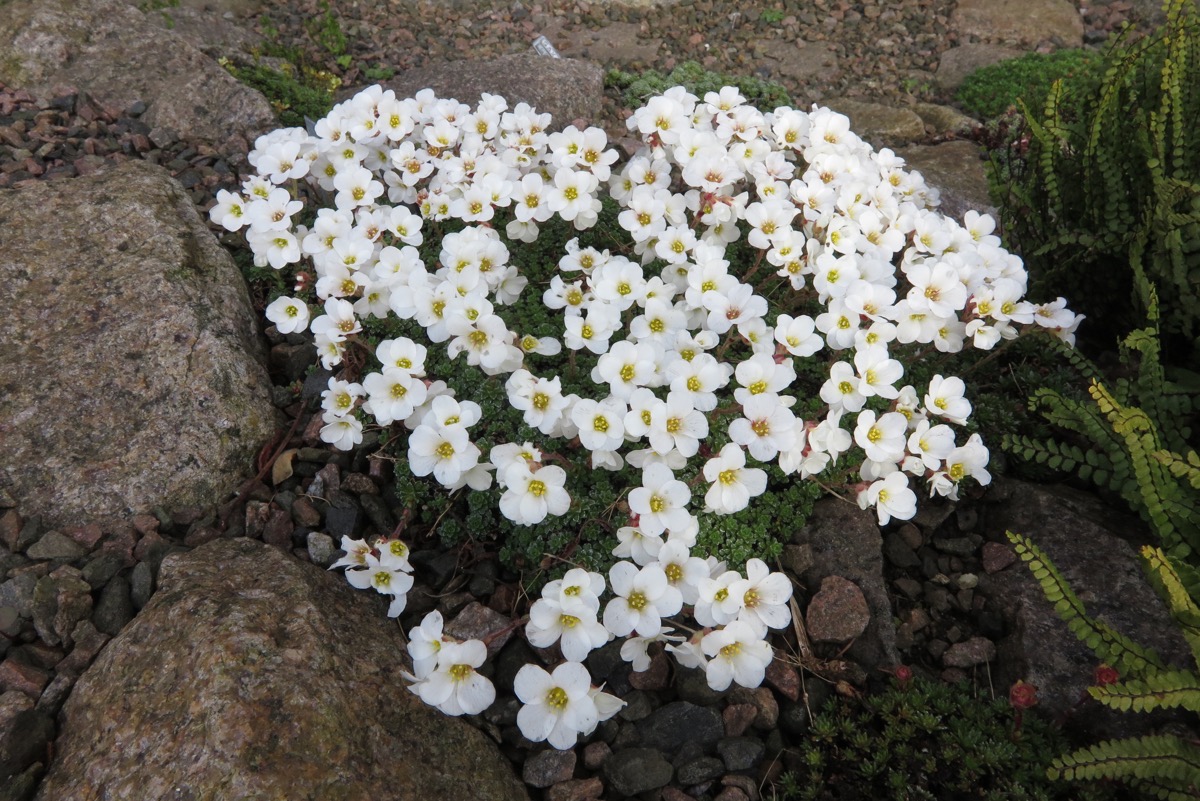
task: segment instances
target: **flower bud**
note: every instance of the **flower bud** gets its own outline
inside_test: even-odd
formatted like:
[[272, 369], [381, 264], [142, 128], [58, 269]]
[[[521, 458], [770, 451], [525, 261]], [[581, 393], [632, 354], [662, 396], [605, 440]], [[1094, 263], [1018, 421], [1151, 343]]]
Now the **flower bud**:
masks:
[[1031, 708], [1037, 704], [1037, 687], [1019, 680], [1011, 687], [1009, 695], [1009, 700], [1012, 707], [1017, 710], [1023, 710]]

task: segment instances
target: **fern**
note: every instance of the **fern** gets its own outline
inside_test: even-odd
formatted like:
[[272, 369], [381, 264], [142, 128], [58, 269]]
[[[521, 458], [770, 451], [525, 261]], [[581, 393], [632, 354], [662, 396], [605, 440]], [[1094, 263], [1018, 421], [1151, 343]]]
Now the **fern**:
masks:
[[1186, 799], [1193, 800], [1200, 796], [1196, 788], [1196, 781], [1200, 774], [1200, 748], [1175, 736], [1167, 735], [1156, 735], [1115, 741], [1106, 741], [1083, 748], [1055, 760], [1048, 773], [1050, 777], [1075, 780], [1100, 779], [1119, 779], [1152, 793], [1158, 798], [1173, 801]]
[[1086, 609], [1060, 572], [1039, 548], [1029, 538], [1008, 531], [1008, 536], [1020, 558], [1027, 563], [1047, 598], [1075, 636], [1095, 652], [1100, 660], [1111, 665], [1123, 674], [1138, 675], [1148, 674], [1165, 669], [1165, 663], [1153, 649], [1143, 647], [1113, 629], [1103, 622], [1088, 616]]
[[1006, 231], [1037, 279], [1036, 293], [1067, 296], [1093, 319], [1127, 329], [1133, 326], [1136, 311], [1131, 259], [1140, 258], [1146, 274], [1167, 296], [1162, 323], [1176, 362], [1186, 363], [1200, 333], [1200, 102], [1200, 17], [1192, 0], [1168, 0], [1166, 24], [1155, 34], [1136, 40], [1129, 34], [1118, 37], [1104, 55], [1105, 68], [1099, 86], [1055, 84], [1036, 114], [1023, 106], [1026, 136], [1014, 138], [1014, 154], [996, 159], [990, 180]]
[[1098, 701], [1119, 711], [1145, 712], [1157, 709], [1180, 707], [1193, 712], [1200, 712], [1200, 678], [1193, 673], [1185, 671], [1164, 671], [1139, 679], [1132, 679], [1122, 682], [1089, 688], [1089, 694]]
[[[1008, 531], [1008, 537], [1060, 617], [1080, 640], [1089, 646], [1101, 660], [1115, 667], [1122, 678], [1117, 682], [1088, 688], [1090, 696], [1117, 711], [1142, 712], [1176, 708], [1200, 713], [1200, 676], [1195, 671], [1166, 666], [1154, 650], [1141, 646], [1090, 616], [1057, 568], [1028, 538]], [[1103, 741], [1056, 759], [1047, 773], [1050, 777], [1072, 780], [1119, 779], [1159, 799], [1200, 799], [1200, 747], [1171, 735]], [[1195, 661], [1200, 659], [1200, 609], [1196, 602], [1200, 572], [1170, 558], [1161, 548], [1142, 548], [1143, 561], [1154, 588], [1163, 597], [1188, 642]]]
[[1191, 396], [1177, 390], [1166, 380], [1160, 360], [1157, 294], [1138, 270], [1134, 279], [1146, 296], [1148, 326], [1135, 330], [1122, 340], [1121, 360], [1127, 371], [1136, 367], [1136, 379], [1105, 383], [1092, 363], [1080, 355], [1070, 361], [1088, 380], [1090, 402], [1064, 396], [1051, 389], [1036, 390], [1028, 406], [1084, 444], [1014, 435], [1004, 437], [1002, 447], [1024, 460], [1074, 474], [1118, 495], [1147, 522], [1172, 555], [1183, 559], [1191, 552], [1200, 553], [1200, 503], [1186, 488], [1200, 489], [1200, 457], [1180, 457], [1190, 433], [1185, 417], [1194, 406]]

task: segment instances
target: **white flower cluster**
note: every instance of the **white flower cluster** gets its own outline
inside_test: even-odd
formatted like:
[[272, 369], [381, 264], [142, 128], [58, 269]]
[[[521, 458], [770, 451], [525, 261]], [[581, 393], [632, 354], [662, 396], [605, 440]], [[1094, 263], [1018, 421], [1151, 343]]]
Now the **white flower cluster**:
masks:
[[[772, 573], [762, 560], [750, 559], [744, 576], [720, 562], [691, 555], [694, 536], [673, 535], [653, 553], [640, 549], [634, 562], [618, 561], [608, 572], [612, 595], [601, 613], [601, 597], [607, 588], [604, 576], [577, 567], [544, 586], [541, 597], [531, 605], [525, 629], [526, 640], [537, 649], [558, 645], [564, 660], [552, 673], [528, 664], [517, 673], [514, 688], [522, 704], [517, 723], [526, 737], [565, 750], [626, 703], [593, 686], [584, 662], [590, 652], [617, 637], [627, 638], [619, 653], [637, 672], [646, 671], [651, 664], [649, 646], [661, 642], [682, 666], [704, 670], [710, 687], [721, 692], [734, 683], [750, 688], [759, 687], [775, 654], [766, 640], [770, 630], [789, 625], [792, 585], [783, 573]], [[427, 703], [453, 716], [480, 713], [496, 699], [492, 683], [477, 671], [487, 657], [486, 645], [477, 639], [460, 642], [444, 634], [442, 615], [434, 610], [409, 632], [408, 650], [413, 663], [409, 689]], [[361, 589], [370, 586], [394, 597], [388, 614], [399, 614], [412, 583], [406, 545], [397, 539], [381, 539], [373, 545], [344, 536], [340, 545], [347, 554], [330, 568], [347, 567], [349, 583]], [[688, 639], [665, 622], [686, 608], [701, 628]]]
[[[960, 445], [948, 423], [964, 424], [971, 410], [961, 378], [936, 376], [923, 393], [906, 384], [898, 350], [911, 345], [955, 353], [967, 342], [986, 349], [1033, 323], [1070, 339], [1080, 319], [1061, 300], [1039, 306], [1023, 300], [1027, 278], [1020, 260], [1000, 247], [991, 218], [968, 211], [963, 226], [931, 210], [936, 195], [889, 150], [875, 152], [849, 130], [846, 118], [827, 109], [758, 111], [730, 87], [700, 99], [677, 87], [651, 100], [627, 121], [647, 146], [614, 174], [615, 154], [598, 128], [546, 133], [549, 117], [487, 94], [475, 108], [425, 92], [404, 101], [376, 86], [335, 107], [314, 132], [288, 128], [260, 138], [249, 158], [259, 174], [245, 182], [244, 195], [222, 192], [211, 218], [232, 231], [244, 226], [258, 262], [278, 267], [310, 259], [324, 313], [310, 323], [324, 366], [338, 365], [368, 316], [417, 320], [430, 340], [489, 375], [506, 375], [509, 401], [544, 436], [575, 439], [590, 452], [592, 468], [642, 467], [644, 483], [629, 499], [643, 536], [656, 536], [694, 521], [691, 492], [672, 476], [697, 455], [730, 383], [738, 413], [725, 430], [732, 442], [704, 463], [704, 510], [733, 514], [765, 490], [765, 473], [745, 461], [776, 462], [785, 473], [815, 477], [856, 444], [863, 452], [858, 499], [884, 522], [916, 513], [909, 475], [926, 478], [931, 493], [954, 497], [964, 476], [988, 483], [987, 450], [977, 436]], [[426, 346], [403, 337], [380, 342], [374, 354], [380, 368], [354, 383], [331, 378], [325, 397], [323, 439], [345, 450], [361, 441], [364, 413], [383, 427], [402, 420], [410, 430], [408, 459], [415, 475], [432, 475], [447, 488], [503, 486], [502, 513], [529, 526], [570, 507], [563, 471], [534, 459], [506, 460], [503, 447], [486, 462], [469, 435], [479, 408], [424, 371]], [[572, 242], [543, 295], [545, 305], [564, 314], [562, 340], [520, 335], [498, 313], [527, 287], [491, 222], [502, 212], [510, 241], [531, 241], [554, 214], [582, 230], [596, 222], [602, 183], [607, 183], [639, 262]], [[564, 393], [557, 376], [538, 376], [523, 366], [526, 353], [554, 355], [564, 346], [597, 354], [594, 399]], [[793, 414], [794, 360], [821, 352], [831, 353], [823, 417], [805, 421]], [[333, 198], [310, 229], [292, 223], [302, 206], [283, 185], [302, 177]], [[767, 290], [783, 284], [822, 303], [819, 315], [768, 314]], [[423, 221], [453, 218], [471, 225], [443, 238], [435, 271], [419, 257]], [[310, 314], [304, 301], [284, 296], [271, 303], [267, 316], [284, 332], [303, 330]], [[753, 267], [731, 271], [726, 247], [744, 236], [758, 254]], [[891, 403], [883, 414], [864, 407], [873, 396]], [[749, 283], [764, 261], [775, 275]]]
[[[422, 343], [402, 336], [377, 343], [373, 371], [330, 379], [323, 401], [323, 440], [345, 450], [360, 442], [366, 415], [382, 426], [404, 423], [409, 469], [451, 488], [500, 489], [499, 510], [515, 524], [534, 525], [570, 509], [569, 470], [545, 462], [538, 443], [500, 443], [485, 456], [471, 437], [483, 410], [424, 368], [430, 346], [504, 381], [508, 401], [541, 436], [583, 446], [591, 469], [640, 469], [641, 481], [628, 493], [629, 524], [620, 528], [609, 585], [615, 597], [599, 612], [604, 577], [590, 573], [554, 584], [533, 605], [526, 634], [534, 645], [558, 643], [568, 662], [551, 675], [532, 667], [517, 679], [526, 736], [564, 743], [616, 710], [572, 666], [612, 636], [630, 637], [621, 652], [636, 666], [647, 664], [646, 644], [661, 640], [683, 663], [704, 668], [712, 687], [757, 686], [772, 656], [766, 632], [787, 624], [791, 585], [752, 559], [743, 575], [694, 553], [701, 511], [735, 514], [767, 490], [766, 464], [805, 480], [825, 472], [855, 447], [858, 503], [875, 510], [881, 524], [917, 511], [911, 477], [925, 478], [930, 493], [954, 498], [964, 477], [988, 484], [988, 451], [976, 434], [959, 444], [952, 426], [965, 424], [972, 410], [962, 379], [938, 374], [923, 389], [904, 383], [905, 363], [928, 353], [992, 348], [1024, 327], [1048, 330], [1071, 342], [1080, 319], [1060, 300], [1040, 306], [1024, 300], [1027, 279], [1021, 260], [1001, 248], [991, 218], [969, 211], [961, 224], [936, 213], [937, 195], [890, 150], [874, 151], [849, 130], [847, 118], [827, 109], [758, 111], [730, 87], [698, 98], [679, 86], [651, 99], [627, 120], [645, 147], [615, 171], [617, 157], [598, 128], [548, 133], [549, 116], [486, 94], [475, 108], [424, 91], [407, 100], [375, 86], [336, 107], [309, 132], [291, 128], [260, 137], [249, 159], [259, 172], [237, 193], [222, 192], [209, 216], [229, 230], [243, 229], [260, 265], [312, 264], [296, 291], [314, 292], [324, 311], [312, 320], [301, 297], [280, 297], [266, 312], [283, 334], [310, 329], [325, 368], [343, 364], [350, 347], [371, 350], [360, 334], [363, 319], [396, 317], [424, 329]], [[602, 185], [621, 209], [616, 219], [630, 241], [607, 251], [571, 240], [541, 293], [543, 305], [562, 314], [561, 338], [532, 336], [501, 314], [528, 289], [495, 225], [503, 224], [508, 243], [531, 243], [554, 215], [583, 232], [598, 221]], [[475, 710], [488, 694], [476, 677], [480, 647], [464, 645], [416, 670], [417, 694], [450, 712]], [[412, 576], [386, 556], [395, 540], [378, 547], [347, 541], [350, 583], [391, 594], [398, 615]], [[594, 362], [592, 398], [564, 391], [560, 375], [538, 375], [526, 365], [527, 355], [554, 356], [566, 348], [570, 365], [581, 355]], [[807, 420], [796, 415], [796, 359], [828, 358], [820, 413]], [[286, 187], [302, 179], [326, 202], [308, 228], [293, 219], [304, 205]], [[661, 623], [687, 605], [704, 631], [685, 642]], [[459, 221], [434, 247], [425, 244], [426, 222]], [[754, 255], [731, 264], [731, 244]]]

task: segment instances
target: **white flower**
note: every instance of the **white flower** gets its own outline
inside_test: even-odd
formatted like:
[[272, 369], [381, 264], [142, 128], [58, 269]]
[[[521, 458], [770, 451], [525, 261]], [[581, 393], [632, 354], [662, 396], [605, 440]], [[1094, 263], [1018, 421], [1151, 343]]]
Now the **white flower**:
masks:
[[762, 469], [745, 467], [745, 454], [737, 444], [731, 442], [723, 446], [718, 456], [708, 460], [703, 467], [704, 478], [712, 484], [705, 496], [706, 509], [722, 514], [732, 514], [746, 508], [752, 498], [762, 494], [766, 490], [767, 474]]
[[380, 538], [375, 541], [375, 548], [379, 553], [379, 562], [385, 566], [397, 569], [410, 574], [414, 569], [409, 561], [410, 549], [401, 539], [392, 539]]
[[433, 475], [444, 487], [456, 483], [464, 472], [468, 471], [478, 463], [480, 451], [470, 440], [467, 430], [461, 427], [449, 427], [436, 423], [428, 424], [422, 423], [410, 434], [408, 454], [409, 467], [415, 476]]
[[551, 746], [561, 750], [573, 747], [580, 734], [586, 735], [593, 731], [600, 719], [597, 705], [590, 693], [591, 679], [585, 667], [577, 662], [565, 662], [549, 673], [535, 665], [525, 665], [518, 672], [514, 680], [514, 692], [523, 704], [518, 713], [517, 722], [522, 734], [533, 742], [548, 741]]
[[647, 565], [652, 563], [657, 559], [657, 554], [663, 543], [661, 534], [652, 535], [643, 532], [639, 526], [624, 526], [617, 530], [618, 545], [612, 550], [612, 555], [622, 559], [629, 558], [639, 565]]
[[743, 598], [729, 589], [736, 582], [744, 579], [737, 571], [723, 571], [715, 578], [702, 579], [699, 586], [698, 598], [694, 606], [694, 616], [701, 625], [707, 627], [723, 625], [733, 622], [737, 617], [743, 605]]
[[884, 478], [874, 481], [859, 497], [859, 507], [864, 509], [871, 505], [875, 506], [880, 525], [885, 525], [894, 517], [904, 520], [910, 519], [916, 514], [916, 496], [908, 486], [908, 477], [902, 472], [896, 471], [889, 474]]
[[642, 472], [642, 486], [632, 489], [629, 495], [629, 507], [639, 518], [639, 528], [646, 534], [659, 535], [669, 528], [682, 528], [690, 517], [686, 507], [691, 498], [691, 492], [685, 483], [676, 479], [669, 468], [661, 464], [650, 464]]
[[409, 630], [407, 649], [413, 663], [413, 673], [417, 679], [424, 679], [436, 668], [443, 641], [443, 620], [440, 612], [435, 610], [428, 613], [419, 625]]
[[486, 660], [486, 648], [480, 640], [469, 640], [462, 643], [443, 643], [437, 655], [437, 667], [411, 689], [426, 703], [435, 706], [447, 715], [478, 714], [491, 705], [495, 698], [495, 689], [490, 681], [475, 670]]
[[960, 425], [965, 424], [972, 411], [972, 407], [969, 401], [964, 398], [965, 384], [961, 378], [953, 377], [945, 378], [939, 374], [934, 376], [930, 381], [924, 401], [924, 408], [929, 414], [941, 417]]
[[873, 410], [865, 410], [859, 413], [854, 434], [854, 442], [865, 451], [867, 459], [878, 462], [898, 462], [903, 458], [906, 442], [907, 418], [899, 412], [889, 412], [877, 417]]
[[388, 617], [398, 617], [403, 610], [406, 602], [406, 593], [412, 588], [414, 581], [412, 576], [396, 567], [386, 565], [371, 555], [367, 554], [365, 568], [360, 570], [348, 570], [346, 576], [349, 583], [357, 589], [375, 588], [379, 593], [392, 596], [392, 600], [388, 612]]
[[787, 314], [782, 314], [777, 317], [774, 331], [776, 340], [786, 348], [793, 356], [806, 357], [813, 355], [824, 346], [823, 340], [816, 333], [815, 324], [812, 318], [805, 316], [793, 318]]
[[363, 427], [361, 421], [352, 416], [342, 416], [326, 411], [322, 418], [325, 424], [320, 431], [321, 440], [340, 450], [349, 450], [361, 442], [363, 438]]
[[282, 334], [303, 332], [307, 327], [309, 319], [309, 313], [307, 305], [301, 300], [286, 296], [279, 296], [265, 310], [266, 317], [276, 325], [277, 330]]
[[707, 681], [711, 688], [718, 691], [725, 690], [734, 682], [744, 687], [753, 688], [760, 686], [765, 676], [765, 670], [773, 658], [772, 648], [754, 627], [743, 621], [735, 621], [722, 629], [705, 635], [701, 643], [702, 652], [710, 658], [705, 669]]
[[409, 417], [417, 407], [424, 403], [427, 396], [427, 389], [425, 383], [404, 370], [390, 366], [384, 368], [383, 373], [371, 373], [364, 378], [363, 387], [370, 397], [363, 405], [364, 411], [373, 415], [378, 423], [385, 426]]
[[698, 589], [700, 581], [709, 577], [709, 569], [705, 559], [690, 554], [690, 547], [683, 539], [669, 538], [658, 551], [656, 564], [660, 566], [667, 577], [669, 584], [680, 591], [684, 604], [691, 605], [695, 603], [698, 597]]
[[986, 485], [991, 482], [991, 474], [985, 469], [990, 455], [988, 449], [983, 445], [981, 437], [977, 434], [972, 434], [964, 446], [953, 449], [946, 457], [946, 470], [951, 480], [957, 482], [968, 476], [975, 478], [979, 484]]
[[223, 189], [218, 191], [216, 196], [217, 202], [209, 211], [210, 220], [229, 231], [236, 231], [241, 229], [247, 222], [245, 210], [246, 200], [239, 195]]
[[616, 636], [625, 636], [636, 630], [640, 636], [650, 636], [661, 630], [661, 618], [678, 613], [682, 607], [682, 597], [679, 590], [671, 586], [662, 568], [652, 564], [644, 566], [640, 570], [630, 562], [617, 562], [610, 570], [609, 579], [615, 596], [605, 607], [603, 619], [605, 627]]
[[747, 561], [746, 569], [747, 577], [733, 582], [729, 586], [729, 594], [740, 595], [742, 600], [737, 619], [749, 623], [764, 636], [767, 628], [785, 628], [791, 619], [788, 602], [794, 592], [790, 581], [784, 573], [772, 573], [762, 560], [754, 558]]
[[571, 568], [561, 579], [552, 581], [546, 584], [542, 591], [543, 598], [555, 600], [566, 609], [578, 605], [588, 609], [593, 615], [598, 613], [600, 605], [599, 597], [606, 587], [602, 574], [587, 571], [581, 568]]
[[649, 669], [651, 661], [648, 651], [649, 646], [655, 642], [671, 643], [682, 642], [685, 638], [681, 636], [672, 636], [673, 629], [664, 626], [658, 633], [647, 637], [636, 636], [628, 637], [622, 645], [620, 650], [620, 654], [623, 660], [631, 663], [632, 671], [637, 672], [643, 672]]
[[530, 644], [539, 648], [549, 647], [559, 640], [563, 656], [569, 661], [582, 662], [590, 651], [607, 643], [611, 636], [607, 629], [597, 620], [595, 611], [580, 603], [564, 605], [557, 600], [543, 597], [532, 604], [529, 613], [529, 620], [525, 632]]
[[330, 570], [342, 567], [366, 567], [366, 557], [371, 554], [372, 548], [365, 540], [354, 540], [344, 534], [339, 548], [346, 554], [330, 566]]
[[674, 449], [685, 457], [690, 457], [698, 453], [700, 440], [708, 436], [709, 429], [707, 416], [693, 408], [689, 395], [671, 391], [668, 395], [665, 403], [654, 405], [651, 409], [651, 420], [648, 430], [648, 436], [651, 447], [657, 454], [666, 455]]
[[839, 361], [833, 364], [830, 370], [830, 377], [822, 386], [819, 392], [820, 398], [828, 404], [831, 410], [850, 412], [859, 412], [865, 404], [866, 396], [862, 390], [860, 377], [856, 373], [849, 363]]
[[506, 488], [499, 502], [502, 513], [509, 519], [521, 525], [534, 525], [541, 522], [550, 514], [561, 516], [570, 508], [570, 497], [564, 488], [566, 473], [562, 468], [555, 466], [541, 466], [534, 473], [527, 462], [520, 462], [507, 467], [501, 482]]
[[729, 436], [732, 441], [745, 447], [753, 457], [764, 462], [774, 459], [780, 451], [786, 451], [792, 447], [796, 439], [796, 419], [789, 409], [782, 405], [779, 395], [764, 394], [751, 396], [743, 405], [743, 417], [735, 420], [729, 425]]
[[612, 397], [599, 402], [589, 399], [580, 399], [571, 410], [571, 420], [578, 429], [581, 443], [590, 450], [615, 450], [624, 442], [624, 430], [623, 419], [626, 412], [625, 403]]

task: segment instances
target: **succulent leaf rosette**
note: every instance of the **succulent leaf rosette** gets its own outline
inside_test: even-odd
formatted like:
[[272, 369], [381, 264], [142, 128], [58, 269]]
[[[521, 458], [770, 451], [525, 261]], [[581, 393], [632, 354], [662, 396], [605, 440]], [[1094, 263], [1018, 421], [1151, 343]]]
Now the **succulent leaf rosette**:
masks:
[[[965, 478], [988, 484], [988, 451], [978, 435], [958, 440], [972, 409], [961, 378], [940, 374], [920, 388], [904, 382], [906, 364], [926, 354], [989, 348], [1026, 330], [1043, 329], [1072, 342], [1079, 320], [1062, 299], [1040, 306], [1024, 299], [1027, 277], [1021, 260], [1001, 247], [992, 218], [969, 211], [961, 223], [937, 213], [937, 194], [891, 150], [875, 151], [850, 130], [847, 118], [826, 108], [757, 110], [731, 87], [698, 98], [679, 86], [650, 99], [627, 120], [642, 149], [622, 164], [599, 127], [550, 133], [550, 116], [486, 93], [475, 107], [423, 91], [406, 100], [374, 86], [335, 107], [312, 131], [285, 129], [260, 137], [249, 159], [257, 171], [239, 193], [221, 192], [210, 218], [230, 231], [242, 229], [259, 265], [305, 273], [304, 290], [272, 301], [266, 315], [284, 333], [311, 331], [321, 363], [336, 373], [322, 399], [323, 440], [343, 450], [360, 443], [365, 424], [394, 430], [410, 470], [451, 490], [500, 491], [498, 508], [509, 521], [532, 526], [571, 508], [571, 470], [640, 470], [641, 485], [630, 489], [609, 578], [613, 596], [601, 612], [605, 577], [579, 569], [548, 585], [531, 609], [526, 634], [539, 647], [559, 643], [570, 667], [519, 676], [524, 734], [566, 748], [621, 705], [587, 683], [580, 664], [589, 651], [616, 636], [628, 637], [622, 656], [645, 670], [648, 645], [659, 641], [685, 665], [704, 668], [713, 687], [759, 683], [773, 655], [765, 636], [789, 623], [790, 582], [755, 558], [740, 572], [695, 549], [699, 513], [736, 514], [767, 490], [767, 465], [806, 481], [839, 470], [862, 508], [873, 507], [881, 524], [915, 515], [918, 479], [934, 494], [954, 498]], [[476, 711], [494, 696], [477, 671], [482, 651], [442, 636], [440, 617], [414, 629], [413, 692], [452, 715]], [[508, 402], [542, 441], [494, 443], [485, 453], [471, 433], [484, 416], [469, 386], [452, 386], [425, 368], [433, 348], [478, 369], [479, 381], [502, 380]], [[392, 553], [395, 541], [344, 541], [350, 582], [392, 595], [390, 615], [400, 615], [412, 565]], [[614, 246], [602, 249], [572, 240], [544, 275], [525, 275], [509, 262], [512, 249], [528, 246], [551, 224], [586, 232], [599, 222], [606, 203], [617, 205]], [[558, 316], [557, 336], [534, 336], [510, 310], [530, 292]], [[796, 414], [796, 367], [803, 362], [821, 365], [820, 412]], [[421, 333], [370, 341], [362, 327], [369, 320], [408, 320]], [[587, 393], [567, 391], [562, 380], [581, 361], [591, 365]], [[701, 628], [685, 638], [667, 622], [688, 611]], [[579, 464], [548, 464], [555, 449], [579, 457]], [[298, 223], [307, 201], [318, 206], [309, 226]]]

